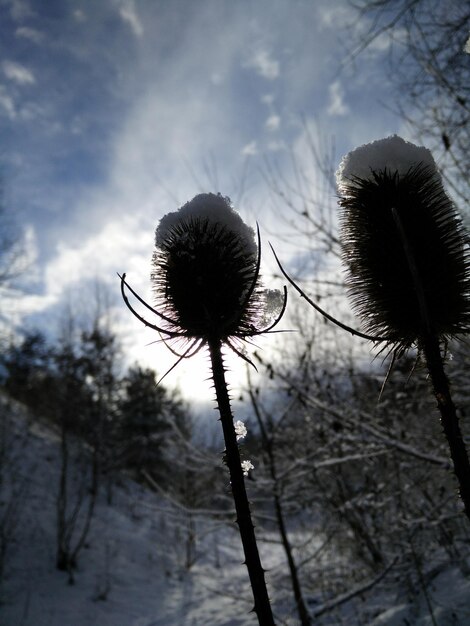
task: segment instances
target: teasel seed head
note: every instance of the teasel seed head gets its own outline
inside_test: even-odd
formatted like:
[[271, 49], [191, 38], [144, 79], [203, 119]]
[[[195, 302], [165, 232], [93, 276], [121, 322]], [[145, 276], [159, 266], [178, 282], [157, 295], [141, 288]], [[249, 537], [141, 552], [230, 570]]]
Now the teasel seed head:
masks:
[[246, 225], [232, 207], [229, 199], [218, 194], [207, 193], [198, 195], [178, 210], [165, 216], [161, 221], [156, 232], [156, 247], [153, 255], [151, 277], [157, 307], [167, 319], [172, 320], [172, 331], [179, 330], [188, 337], [217, 339], [224, 340], [229, 337], [243, 338], [254, 334], [262, 321], [266, 294], [259, 284], [259, 255], [254, 231]]
[[445, 339], [468, 331], [470, 327], [470, 272], [468, 239], [454, 205], [444, 190], [441, 177], [429, 151], [394, 136], [361, 147], [347, 155], [343, 160], [337, 174], [339, 195], [341, 239], [349, 293], [355, 310], [359, 315], [367, 332], [382, 337], [393, 349], [406, 350], [427, 335], [433, 334]]

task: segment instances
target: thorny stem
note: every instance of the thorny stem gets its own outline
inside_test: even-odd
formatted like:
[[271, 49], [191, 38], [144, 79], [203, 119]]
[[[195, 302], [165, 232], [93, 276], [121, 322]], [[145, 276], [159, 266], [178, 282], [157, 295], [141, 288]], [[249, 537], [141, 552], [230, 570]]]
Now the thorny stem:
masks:
[[439, 411], [444, 432], [448, 442], [456, 476], [459, 484], [459, 491], [465, 508], [465, 512], [470, 521], [470, 463], [459, 425], [459, 421], [451, 395], [449, 382], [445, 373], [438, 338], [433, 335], [428, 335], [421, 344], [425, 357]]
[[234, 499], [237, 519], [245, 557], [245, 563], [247, 567], [255, 602], [254, 611], [257, 615], [260, 626], [271, 626], [275, 624], [269, 599], [264, 574], [258, 550], [245, 484], [241, 462], [227, 387], [220, 340], [216, 338], [208, 340], [216, 397], [225, 440], [226, 454], [226, 460], [229, 470], [232, 493]]

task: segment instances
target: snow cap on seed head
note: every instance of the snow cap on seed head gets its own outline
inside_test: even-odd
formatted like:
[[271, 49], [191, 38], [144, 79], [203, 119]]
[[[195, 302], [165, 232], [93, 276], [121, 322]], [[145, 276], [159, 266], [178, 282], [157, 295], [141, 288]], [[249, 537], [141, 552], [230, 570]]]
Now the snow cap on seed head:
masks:
[[399, 176], [407, 174], [410, 169], [419, 165], [434, 170], [436, 179], [442, 180], [438, 172], [434, 159], [430, 151], [426, 147], [416, 145], [403, 139], [397, 135], [393, 135], [358, 147], [344, 156], [336, 173], [336, 179], [338, 190], [340, 194], [346, 193], [349, 187], [354, 183], [355, 179], [373, 179], [373, 172], [386, 171], [390, 174], [397, 172]]
[[161, 247], [174, 227], [181, 222], [189, 219], [194, 220], [207, 220], [211, 223], [218, 223], [230, 231], [237, 235], [244, 245], [245, 253], [257, 255], [257, 248], [254, 230], [243, 222], [242, 218], [233, 208], [229, 198], [225, 197], [220, 194], [208, 193], [203, 193], [196, 196], [190, 201], [185, 204], [178, 210], [167, 214], [161, 219], [157, 229], [155, 242], [157, 247]]

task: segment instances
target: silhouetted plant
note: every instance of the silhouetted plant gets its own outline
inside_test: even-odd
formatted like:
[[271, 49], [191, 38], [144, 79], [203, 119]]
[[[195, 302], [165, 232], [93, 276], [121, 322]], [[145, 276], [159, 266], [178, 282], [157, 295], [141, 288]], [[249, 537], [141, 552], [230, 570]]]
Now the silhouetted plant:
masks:
[[343, 159], [338, 174], [341, 214], [341, 237], [343, 248], [343, 259], [348, 271], [347, 284], [354, 308], [361, 317], [368, 332], [380, 334], [384, 343], [397, 355], [402, 354], [415, 345], [426, 361], [451, 454], [466, 513], [470, 519], [470, 465], [444, 368], [440, 345], [449, 339], [470, 330], [470, 262], [467, 236], [453, 204], [445, 191], [430, 151], [394, 136], [358, 148]]
[[373, 341], [393, 355], [392, 362], [415, 346], [426, 362], [459, 485], [466, 514], [470, 520], [470, 465], [444, 368], [441, 344], [470, 330], [470, 261], [467, 236], [453, 203], [447, 195], [432, 155], [426, 148], [417, 146], [394, 136], [357, 148], [344, 158], [337, 173], [340, 208], [340, 237], [343, 261], [347, 269], [347, 285], [354, 309], [362, 319], [365, 333], [357, 331], [343, 324], [321, 309], [287, 274], [278, 260], [282, 272], [299, 293], [318, 311], [334, 323], [353, 334]]
[[[278, 293], [263, 290], [260, 285], [260, 235], [256, 244], [253, 230], [246, 225], [232, 208], [229, 199], [216, 194], [200, 194], [177, 211], [164, 216], [156, 231], [156, 248], [153, 255], [151, 276], [156, 304], [155, 309], [148, 304], [126, 283], [125, 274], [121, 277], [122, 295], [127, 306], [140, 321], [158, 332], [178, 359], [173, 368], [183, 359], [191, 357], [204, 347], [208, 348], [211, 360], [212, 376], [225, 442], [225, 460], [228, 466], [239, 528], [255, 603], [254, 608], [260, 624], [267, 625], [274, 622], [256, 541], [244, 479], [244, 471], [248, 474], [247, 460], [242, 467], [226, 380], [222, 347], [227, 346], [245, 360], [250, 361], [241, 351], [243, 341], [273, 329], [282, 317], [286, 303], [286, 289], [283, 302]], [[158, 324], [150, 323], [131, 306], [125, 291], [126, 286], [140, 303], [159, 318]], [[168, 340], [184, 341], [181, 354], [168, 344]], [[272, 301], [281, 311], [270, 324], [267, 320], [273, 313]]]
[[341, 238], [344, 262], [348, 270], [347, 284], [354, 308], [362, 319], [367, 332], [379, 336], [399, 354], [414, 345], [424, 349], [425, 338], [431, 335], [446, 339], [468, 331], [470, 327], [470, 289], [469, 260], [465, 245], [465, 234], [453, 204], [443, 189], [442, 182], [430, 153], [395, 136], [357, 149], [344, 159], [338, 177], [341, 212]]

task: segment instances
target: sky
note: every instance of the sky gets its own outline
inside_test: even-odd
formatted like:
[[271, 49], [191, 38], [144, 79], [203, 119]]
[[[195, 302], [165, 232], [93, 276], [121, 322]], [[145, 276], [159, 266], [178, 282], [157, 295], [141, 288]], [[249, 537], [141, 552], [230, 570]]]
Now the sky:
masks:
[[[125, 272], [131, 285], [151, 301], [149, 276], [155, 229], [160, 219], [201, 192], [219, 192], [230, 197], [243, 219], [253, 227], [258, 220], [262, 235], [275, 243], [277, 231], [284, 228], [273, 209], [264, 174], [266, 163], [274, 163], [288, 180], [293, 153], [302, 162], [308, 146], [307, 129], [311, 123], [323, 136], [334, 138], [338, 158], [359, 144], [404, 131], [402, 121], [386, 106], [393, 96], [383, 61], [389, 42], [380, 38], [370, 51], [352, 60], [353, 38], [368, 29], [368, 22], [358, 19], [346, 0], [54, 0], [0, 0], [0, 167], [4, 204], [26, 241], [28, 268], [19, 281], [23, 293], [9, 309], [14, 326], [53, 328], [66, 302], [84, 304], [90, 300], [89, 284], [98, 281], [110, 288], [113, 318], [131, 360], [164, 372], [175, 359], [157, 339], [135, 321], [119, 299], [118, 273]], [[189, 398], [207, 393], [207, 362], [202, 356], [169, 375]]]

